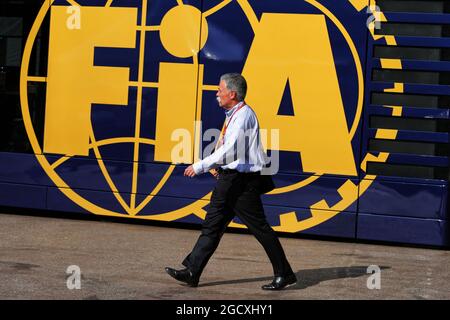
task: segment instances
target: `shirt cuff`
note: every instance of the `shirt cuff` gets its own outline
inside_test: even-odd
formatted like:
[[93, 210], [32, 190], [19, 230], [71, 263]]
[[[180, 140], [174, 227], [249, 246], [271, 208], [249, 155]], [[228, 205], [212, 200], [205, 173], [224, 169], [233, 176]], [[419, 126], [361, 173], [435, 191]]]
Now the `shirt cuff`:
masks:
[[202, 162], [200, 161], [197, 162], [193, 164], [193, 169], [196, 175], [202, 174], [203, 172]]

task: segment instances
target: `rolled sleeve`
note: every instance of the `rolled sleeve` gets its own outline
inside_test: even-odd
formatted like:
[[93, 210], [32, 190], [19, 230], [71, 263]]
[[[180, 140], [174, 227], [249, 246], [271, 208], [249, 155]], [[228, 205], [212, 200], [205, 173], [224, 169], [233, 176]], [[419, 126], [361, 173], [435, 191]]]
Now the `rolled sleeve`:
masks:
[[193, 164], [193, 169], [196, 175], [198, 175], [204, 173], [202, 162], [203, 161], [199, 161]]

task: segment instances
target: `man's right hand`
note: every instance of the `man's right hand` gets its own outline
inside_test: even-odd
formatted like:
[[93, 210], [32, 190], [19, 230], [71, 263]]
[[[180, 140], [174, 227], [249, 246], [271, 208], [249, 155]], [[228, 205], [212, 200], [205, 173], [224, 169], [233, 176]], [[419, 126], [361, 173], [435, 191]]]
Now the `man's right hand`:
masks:
[[195, 176], [196, 176], [196, 174], [194, 170], [192, 165], [190, 165], [190, 166], [186, 168], [184, 172], [184, 176], [187, 176], [191, 178]]

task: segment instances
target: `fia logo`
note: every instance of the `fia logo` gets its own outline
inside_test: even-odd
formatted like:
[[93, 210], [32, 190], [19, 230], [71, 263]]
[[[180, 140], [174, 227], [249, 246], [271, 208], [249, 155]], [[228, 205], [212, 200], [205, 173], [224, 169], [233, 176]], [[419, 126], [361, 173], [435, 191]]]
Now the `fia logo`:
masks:
[[[136, 218], [171, 221], [192, 215], [203, 218], [205, 202], [211, 196], [202, 191], [193, 196], [197, 201], [189, 205], [162, 210], [152, 200], [167, 183], [175, 182], [177, 161], [173, 161], [173, 153], [178, 151], [177, 130], [187, 131], [192, 138], [183, 149], [183, 163], [193, 163], [201, 153], [201, 122], [210, 117], [211, 96], [217, 89], [216, 81], [217, 61], [231, 59], [221, 55], [223, 42], [241, 49], [240, 35], [246, 29], [245, 46], [239, 58], [233, 57], [249, 84], [246, 102], [257, 112], [260, 127], [271, 131], [277, 128], [277, 139], [267, 136], [265, 148], [295, 155], [298, 171], [309, 175], [272, 191], [270, 195], [289, 193], [289, 197], [301, 197], [304, 189], [326, 175], [342, 175], [353, 179], [345, 179], [335, 188], [342, 200], [330, 201], [321, 195], [305, 204], [306, 214], [284, 209], [279, 211], [279, 225], [274, 226], [275, 231], [298, 232], [322, 223], [344, 211], [353, 211], [350, 206], [372, 185], [373, 176], [356, 184], [359, 170], [366, 171], [367, 161], [385, 162], [388, 155], [363, 155], [359, 162], [360, 128], [364, 96], [364, 75], [360, 55], [365, 53], [366, 33], [359, 32], [366, 23], [366, 1], [329, 1], [326, 6], [317, 0], [283, 1], [286, 10], [275, 12], [252, 0], [224, 1], [201, 9], [181, 1], [172, 1], [174, 6], [153, 16], [159, 3], [170, 3], [164, 0], [143, 0], [130, 7], [116, 6], [115, 1], [107, 1], [104, 6], [79, 6], [69, 12], [65, 1], [50, 0], [42, 8], [29, 35], [24, 53], [21, 81], [21, 104], [25, 127], [37, 160], [61, 192], [84, 209], [95, 214], [121, 216], [125, 213]], [[72, 188], [73, 182], [65, 173], [81, 157], [90, 157], [98, 162], [97, 171], [117, 202], [110, 207], [94, 194], [87, 196]], [[45, 77], [28, 76], [29, 61], [38, 30], [46, 15], [50, 15], [48, 69]], [[36, 137], [28, 106], [27, 85], [31, 80], [45, 82], [46, 95], [44, 132], [42, 145]], [[122, 155], [121, 144], [133, 152], [122, 156], [131, 162], [128, 188], [117, 185], [102, 154], [104, 150]], [[139, 169], [145, 150], [153, 150], [150, 161], [168, 163], [145, 177]], [[224, 37], [221, 22], [231, 12], [237, 13], [242, 27], [228, 30], [233, 36]], [[92, 189], [91, 180], [87, 179], [80, 188]], [[140, 182], [150, 180], [154, 189]], [[129, 200], [121, 194], [129, 194]]]

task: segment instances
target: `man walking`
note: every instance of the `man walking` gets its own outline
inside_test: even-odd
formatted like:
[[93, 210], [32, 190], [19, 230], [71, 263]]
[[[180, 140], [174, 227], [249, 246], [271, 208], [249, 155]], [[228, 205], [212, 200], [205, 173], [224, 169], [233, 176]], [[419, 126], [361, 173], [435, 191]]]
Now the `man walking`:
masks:
[[184, 176], [193, 177], [211, 170], [218, 180], [212, 194], [210, 204], [203, 224], [201, 233], [191, 253], [186, 257], [182, 263], [186, 268], [181, 270], [165, 267], [166, 272], [172, 277], [193, 287], [197, 286], [202, 272], [208, 261], [216, 249], [225, 230], [236, 214], [261, 244], [268, 256], [273, 267], [274, 277], [272, 283], [261, 286], [265, 290], [279, 290], [296, 282], [296, 277], [287, 260], [282, 247], [275, 233], [266, 220], [260, 196], [264, 188], [262, 184], [261, 171], [265, 165], [265, 156], [262, 147], [259, 134], [259, 125], [255, 113], [244, 101], [247, 89], [246, 80], [239, 74], [233, 73], [223, 75], [220, 79], [219, 89], [216, 96], [219, 104], [225, 111], [226, 119], [218, 144], [214, 153], [186, 168]]

